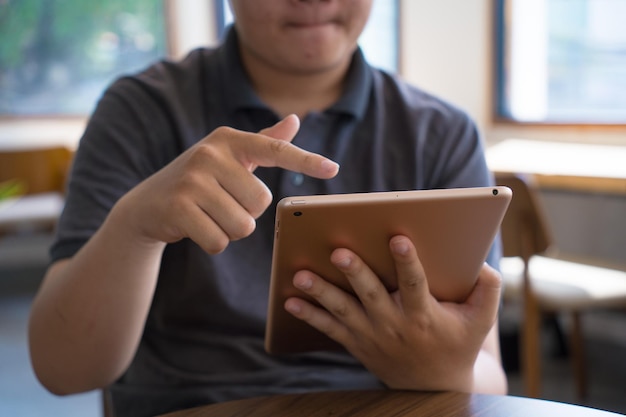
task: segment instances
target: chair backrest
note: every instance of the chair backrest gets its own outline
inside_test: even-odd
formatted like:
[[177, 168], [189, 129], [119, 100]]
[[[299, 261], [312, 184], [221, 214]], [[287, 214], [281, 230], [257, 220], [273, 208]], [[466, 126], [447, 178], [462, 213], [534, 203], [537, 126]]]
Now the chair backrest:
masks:
[[73, 155], [70, 149], [59, 146], [54, 147], [14, 150], [0, 150], [0, 182], [16, 180], [24, 184], [25, 194], [32, 194], [55, 191], [60, 192], [64, 191], [66, 179]]
[[508, 186], [513, 192], [513, 197], [502, 223], [501, 230], [504, 257], [521, 257], [526, 261], [533, 255], [546, 252], [552, 246], [552, 240], [546, 219], [537, 198], [537, 189], [531, 178], [515, 174], [501, 173], [496, 173], [495, 178], [498, 185]]

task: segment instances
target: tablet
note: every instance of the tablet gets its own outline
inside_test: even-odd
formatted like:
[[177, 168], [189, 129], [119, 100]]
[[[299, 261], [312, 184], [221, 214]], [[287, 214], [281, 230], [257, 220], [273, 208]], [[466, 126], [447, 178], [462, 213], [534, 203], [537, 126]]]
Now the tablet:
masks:
[[345, 276], [330, 263], [330, 254], [337, 248], [345, 247], [359, 255], [379, 277], [389, 292], [397, 289], [394, 263], [389, 250], [389, 238], [400, 234], [408, 236], [414, 244], [426, 274], [431, 294], [440, 301], [462, 302], [470, 293], [493, 242], [512, 196], [511, 189], [501, 186], [488, 187], [287, 197], [281, 200], [277, 206], [267, 322], [265, 334], [265, 348], [268, 353], [278, 354], [340, 348], [338, 344], [308, 324], [294, 317], [283, 308], [286, 299], [293, 296], [301, 297], [317, 304], [313, 299], [293, 286], [292, 281], [296, 272], [304, 269], [312, 271], [348, 292], [353, 292]]

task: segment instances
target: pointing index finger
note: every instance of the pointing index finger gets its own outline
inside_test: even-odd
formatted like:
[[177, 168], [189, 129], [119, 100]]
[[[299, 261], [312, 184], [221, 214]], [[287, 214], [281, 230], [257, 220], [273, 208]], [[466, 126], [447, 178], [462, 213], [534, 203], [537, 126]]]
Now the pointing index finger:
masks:
[[314, 177], [324, 179], [328, 179], [333, 177], [338, 173], [339, 165], [335, 162], [321, 155], [304, 150], [286, 141], [267, 137], [263, 137], [264, 140], [259, 142], [251, 159], [256, 164], [260, 166], [269, 167], [274, 166], [301, 173]]
[[332, 178], [337, 174], [339, 167], [336, 163], [320, 155], [306, 151], [290, 143], [299, 131], [300, 122], [296, 114], [291, 114], [272, 126], [266, 128], [257, 133], [244, 133], [246, 140], [238, 140], [230, 143], [231, 148], [240, 162], [252, 172], [257, 166], [272, 167], [278, 167], [297, 172], [303, 173], [310, 176], [325, 179]]

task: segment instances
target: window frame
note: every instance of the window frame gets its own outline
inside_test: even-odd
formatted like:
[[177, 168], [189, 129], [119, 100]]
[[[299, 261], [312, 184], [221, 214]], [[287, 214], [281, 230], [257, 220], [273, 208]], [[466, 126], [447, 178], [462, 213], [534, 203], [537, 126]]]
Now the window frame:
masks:
[[491, 111], [493, 124], [504, 126], [520, 126], [557, 128], [561, 127], [576, 128], [590, 128], [610, 131], [623, 129], [626, 125], [626, 116], [622, 122], [605, 122], [581, 119], [577, 121], [568, 120], [562, 121], [555, 119], [526, 121], [516, 119], [507, 114], [506, 93], [507, 74], [506, 68], [509, 63], [507, 44], [507, 22], [511, 21], [510, 8], [511, 0], [492, 0], [492, 9], [493, 13], [492, 20], [492, 46], [493, 50], [492, 65], [493, 74], [492, 89], [492, 100]]

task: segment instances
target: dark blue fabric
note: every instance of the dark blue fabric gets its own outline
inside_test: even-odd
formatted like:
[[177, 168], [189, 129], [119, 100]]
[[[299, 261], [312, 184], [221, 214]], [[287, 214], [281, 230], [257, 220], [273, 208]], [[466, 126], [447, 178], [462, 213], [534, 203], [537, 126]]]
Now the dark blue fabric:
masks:
[[[154, 415], [180, 408], [256, 395], [326, 389], [381, 388], [381, 383], [345, 352], [322, 352], [284, 357], [268, 356], [263, 349], [274, 218], [273, 207], [258, 219], [256, 231], [248, 238], [232, 243], [222, 254], [210, 256], [188, 239], [166, 246], [157, 288], [140, 347], [128, 371], [111, 389], [118, 417]], [[225, 125], [248, 131], [258, 131], [277, 122], [279, 117], [256, 96], [238, 58], [236, 32], [231, 31], [223, 45], [215, 50], [197, 49], [181, 62], [159, 62], [142, 73], [117, 80], [103, 96], [86, 129], [75, 158], [66, 205], [51, 252], [52, 260], [72, 256], [98, 229], [112, 207], [121, 196], [219, 126]], [[491, 185], [491, 177], [485, 164], [481, 139], [475, 126], [465, 113], [390, 74], [369, 67], [359, 50], [354, 55], [343, 97], [326, 111], [307, 115], [293, 143], [303, 148], [326, 155], [341, 165], [340, 173], [332, 180], [319, 180], [275, 168], [258, 168], [256, 173], [272, 191], [276, 202], [284, 196], [295, 195], [461, 187]], [[499, 251], [494, 250], [489, 260], [493, 265]]]

